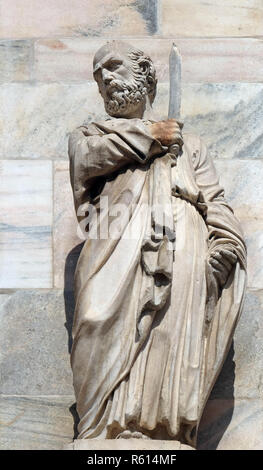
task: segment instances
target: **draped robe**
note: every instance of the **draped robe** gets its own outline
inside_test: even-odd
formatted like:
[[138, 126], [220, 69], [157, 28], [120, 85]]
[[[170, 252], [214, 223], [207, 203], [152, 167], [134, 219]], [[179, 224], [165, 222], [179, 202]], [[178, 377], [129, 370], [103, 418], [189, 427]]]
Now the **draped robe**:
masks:
[[[175, 439], [195, 447], [196, 433], [205, 404], [227, 354], [242, 305], [246, 280], [246, 250], [238, 220], [225, 200], [212, 162], [203, 143], [196, 136], [184, 134], [183, 150], [174, 162], [166, 148], [151, 136], [144, 122], [139, 119], [111, 119], [107, 121], [82, 126], [71, 134], [69, 142], [70, 176], [78, 220], [85, 228], [87, 211], [94, 214], [89, 219], [87, 237], [79, 259], [75, 275], [75, 307], [71, 360], [78, 413], [80, 418], [78, 438], [114, 438], [125, 429], [137, 430], [154, 439]], [[230, 273], [226, 284], [219, 294], [211, 291], [207, 278], [207, 260], [210, 252], [223, 246], [231, 246], [238, 258]], [[166, 207], [165, 236], [157, 237], [158, 216], [152, 209], [158, 203]], [[114, 236], [104, 235], [107, 217], [110, 212]], [[125, 207], [125, 214], [118, 219], [115, 207]], [[103, 197], [107, 200], [108, 212], [101, 208]], [[97, 210], [92, 213], [90, 204]]]

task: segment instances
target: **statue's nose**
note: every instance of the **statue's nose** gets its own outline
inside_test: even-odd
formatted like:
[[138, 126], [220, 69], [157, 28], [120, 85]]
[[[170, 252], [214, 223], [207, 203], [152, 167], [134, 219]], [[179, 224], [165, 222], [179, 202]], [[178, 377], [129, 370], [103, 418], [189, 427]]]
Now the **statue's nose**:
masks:
[[102, 73], [102, 77], [103, 81], [106, 85], [110, 83], [111, 82], [113, 78], [111, 72], [105, 69], [103, 69]]

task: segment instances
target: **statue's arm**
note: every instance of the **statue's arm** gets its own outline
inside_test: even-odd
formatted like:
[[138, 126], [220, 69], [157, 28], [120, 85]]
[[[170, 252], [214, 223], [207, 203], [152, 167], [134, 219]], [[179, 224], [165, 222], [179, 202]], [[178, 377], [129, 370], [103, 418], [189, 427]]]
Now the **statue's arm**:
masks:
[[200, 190], [199, 203], [199, 207], [203, 214], [208, 230], [208, 261], [220, 285], [224, 285], [231, 269], [238, 260], [245, 269], [246, 266], [246, 248], [242, 231], [240, 224], [233, 211], [225, 199], [223, 189], [220, 185], [218, 176], [213, 162], [207, 151], [206, 147], [202, 141], [200, 141], [195, 167], [196, 182]]
[[76, 210], [84, 203], [91, 198], [98, 192], [104, 178], [133, 163], [140, 165], [144, 164], [151, 158], [165, 151], [160, 142], [153, 138], [141, 120], [114, 119], [112, 120], [82, 126], [71, 133], [68, 146], [70, 165], [70, 177]]
[[70, 135], [69, 142], [69, 155], [71, 163], [79, 174], [85, 176], [86, 181], [95, 177], [108, 175], [127, 165], [135, 162], [143, 164], [156, 155], [164, 153], [165, 149], [149, 132], [144, 124], [139, 120], [114, 119], [100, 123], [96, 123], [78, 128]]

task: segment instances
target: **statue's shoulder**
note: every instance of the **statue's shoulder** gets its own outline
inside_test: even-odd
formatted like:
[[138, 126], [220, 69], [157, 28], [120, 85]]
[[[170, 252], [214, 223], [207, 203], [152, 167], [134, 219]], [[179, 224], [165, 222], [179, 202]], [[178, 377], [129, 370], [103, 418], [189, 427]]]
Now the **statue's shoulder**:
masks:
[[187, 132], [183, 133], [183, 140], [185, 145], [186, 145], [189, 150], [193, 150], [194, 152], [197, 150], [201, 151], [200, 150], [203, 144], [203, 142], [199, 135], [193, 133]]
[[98, 134], [98, 133], [95, 126], [91, 123], [84, 123], [84, 124], [76, 128], [72, 131], [69, 133], [68, 142], [68, 149], [69, 155], [72, 159], [74, 157], [76, 148], [77, 148], [77, 145], [88, 137], [91, 136]]
[[85, 122], [80, 126], [79, 126], [69, 133], [69, 142], [73, 142], [77, 139], [84, 138], [82, 137], [87, 137], [101, 134], [100, 126], [98, 123], [92, 122]]
[[93, 131], [93, 132], [95, 131], [95, 127], [93, 122], [89, 123], [84, 123], [76, 128], [68, 135], [73, 136], [74, 136], [82, 134], [84, 135], [88, 134]]

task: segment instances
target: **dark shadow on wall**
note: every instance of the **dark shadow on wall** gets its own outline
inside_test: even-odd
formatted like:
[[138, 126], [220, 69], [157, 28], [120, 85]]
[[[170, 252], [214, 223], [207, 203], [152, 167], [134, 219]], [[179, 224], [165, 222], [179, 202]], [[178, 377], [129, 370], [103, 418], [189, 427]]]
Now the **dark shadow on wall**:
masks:
[[[66, 320], [65, 326], [67, 330], [68, 336], [68, 350], [70, 354], [72, 345], [72, 331], [74, 312], [75, 307], [74, 288], [74, 276], [78, 260], [82, 249], [85, 242], [83, 242], [72, 249], [69, 253], [66, 259], [64, 275], [64, 300]], [[78, 414], [76, 408], [76, 402], [68, 409], [72, 415], [74, 424], [74, 439], [76, 439], [78, 434], [77, 428], [79, 421]]]
[[69, 409], [70, 412], [73, 418], [73, 423], [74, 423], [73, 427], [73, 431], [74, 433], [73, 438], [74, 440], [77, 439], [78, 435], [78, 431], [79, 417], [76, 408], [76, 403], [74, 403]]
[[66, 259], [64, 274], [64, 298], [66, 321], [65, 326], [67, 330], [68, 334], [68, 350], [70, 354], [72, 345], [72, 331], [74, 312], [75, 307], [74, 290], [74, 276], [76, 268], [77, 263], [82, 249], [85, 242], [83, 242], [72, 249], [69, 253]]
[[220, 441], [227, 429], [232, 419], [234, 408], [234, 386], [235, 374], [234, 349], [234, 342], [233, 340], [230, 349], [221, 371], [213, 388], [206, 406], [200, 423], [197, 441], [197, 449], [204, 450], [216, 450]]

